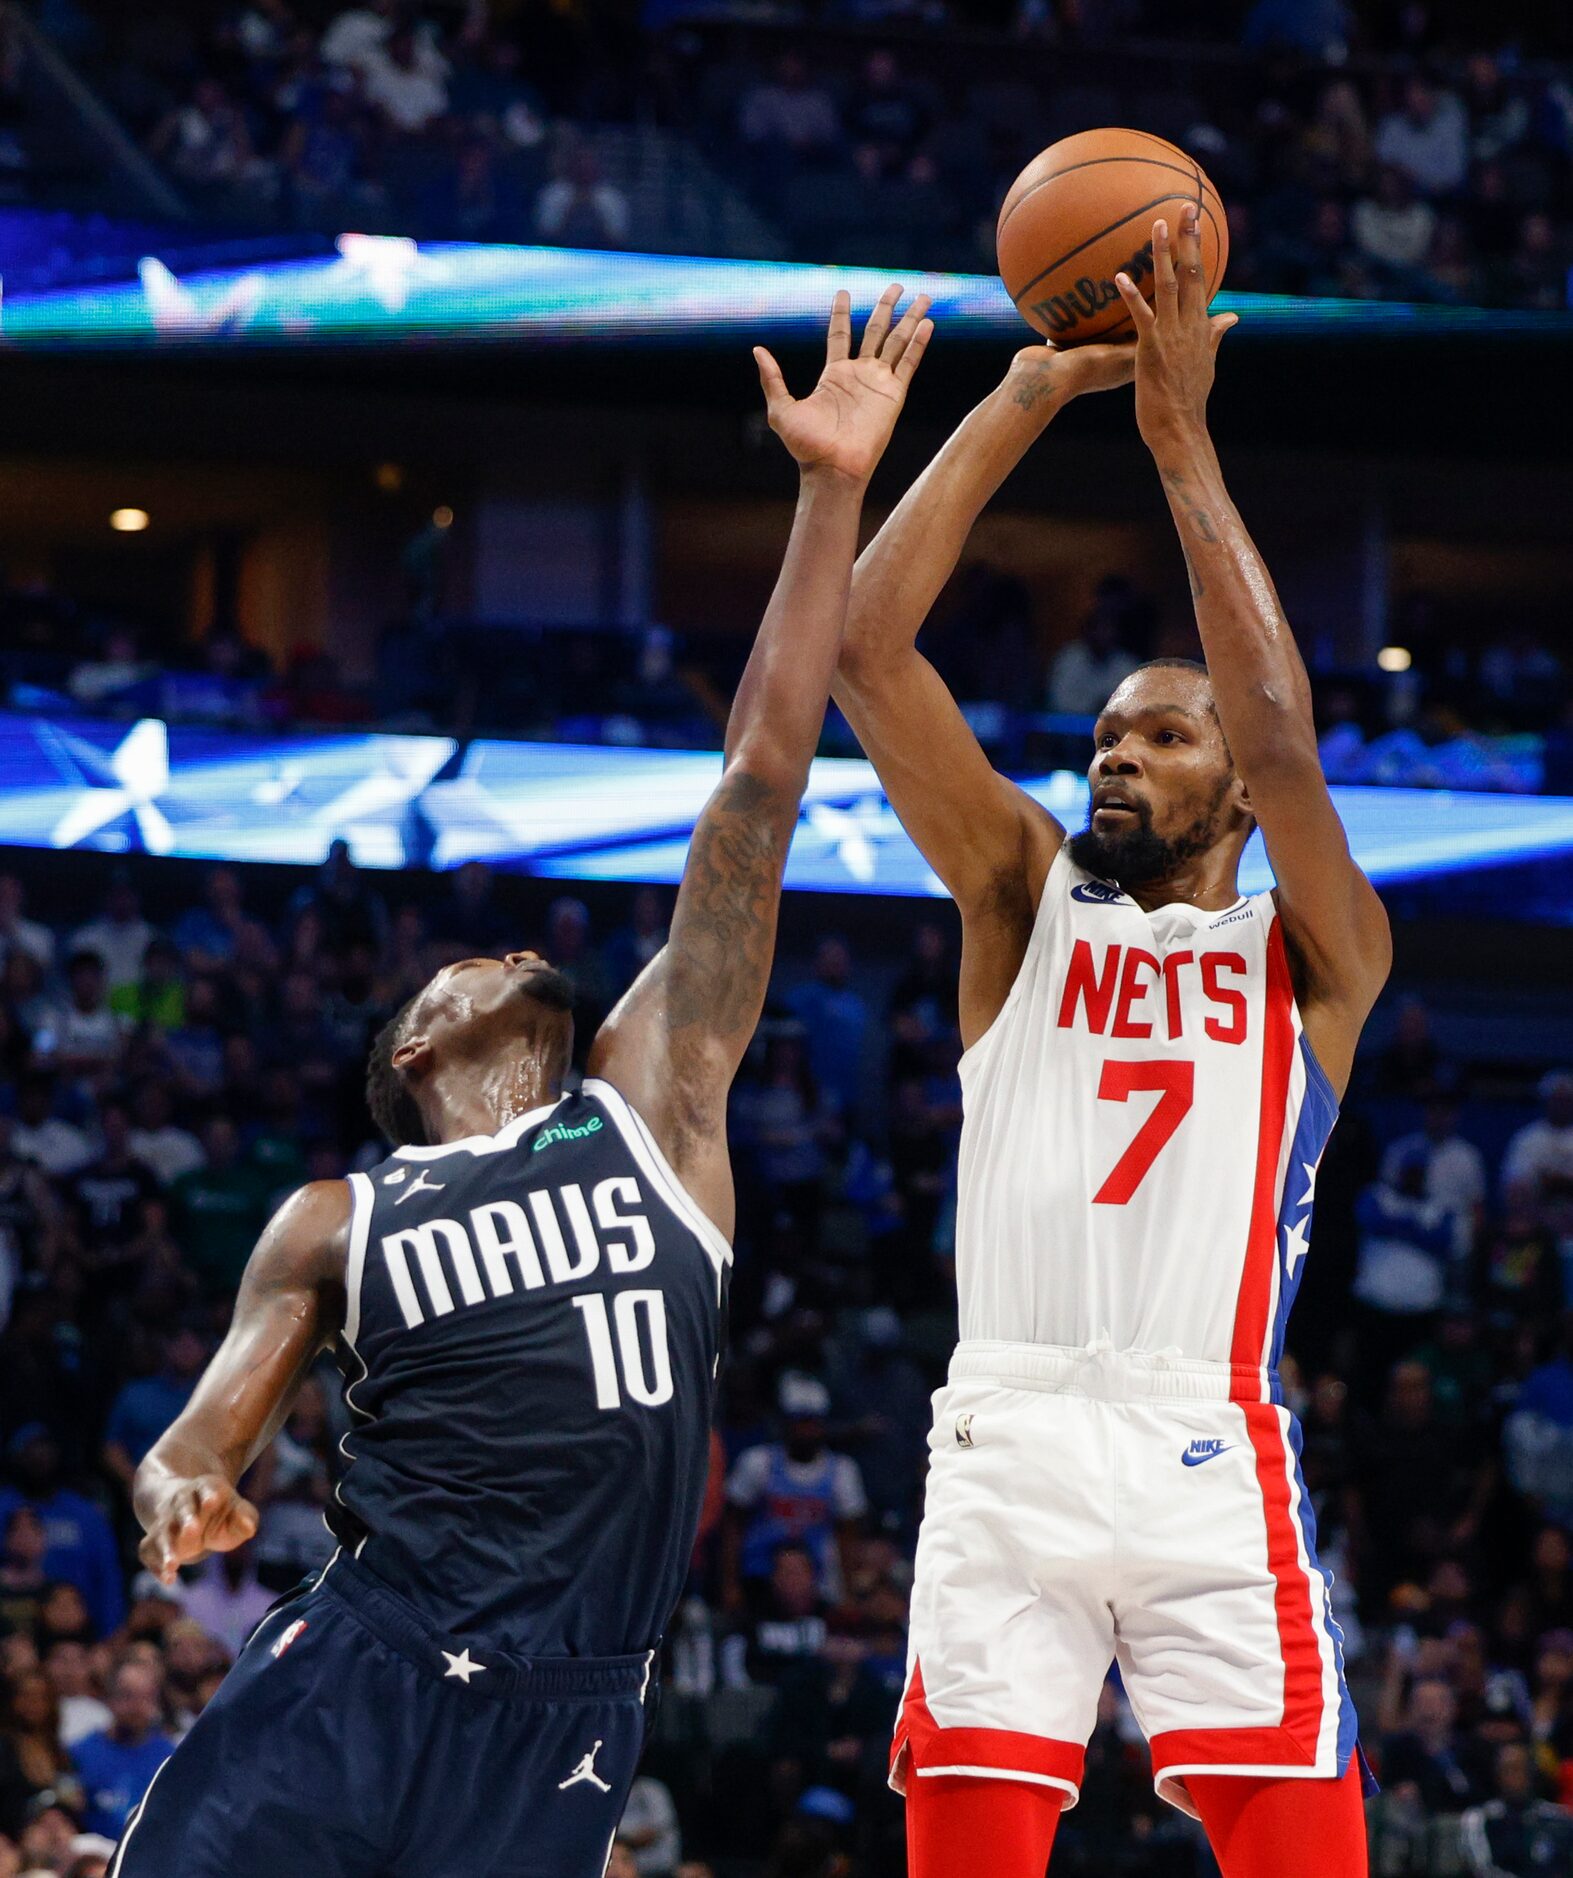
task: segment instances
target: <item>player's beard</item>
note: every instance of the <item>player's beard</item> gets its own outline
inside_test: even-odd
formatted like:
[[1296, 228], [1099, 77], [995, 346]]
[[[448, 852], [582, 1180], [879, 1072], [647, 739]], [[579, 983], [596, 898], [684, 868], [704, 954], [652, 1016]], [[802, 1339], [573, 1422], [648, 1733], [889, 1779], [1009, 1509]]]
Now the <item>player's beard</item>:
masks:
[[1220, 781], [1206, 809], [1185, 829], [1173, 837], [1160, 836], [1154, 828], [1151, 805], [1143, 801], [1134, 804], [1134, 824], [1115, 835], [1104, 834], [1093, 826], [1090, 811], [1087, 827], [1069, 839], [1068, 850], [1071, 860], [1094, 876], [1126, 888], [1161, 880], [1215, 845], [1219, 837], [1219, 812], [1231, 780], [1227, 775]]
[[524, 988], [525, 994], [550, 1010], [568, 1012], [573, 1010], [575, 1002], [575, 991], [571, 980], [559, 970], [549, 967], [532, 971]]

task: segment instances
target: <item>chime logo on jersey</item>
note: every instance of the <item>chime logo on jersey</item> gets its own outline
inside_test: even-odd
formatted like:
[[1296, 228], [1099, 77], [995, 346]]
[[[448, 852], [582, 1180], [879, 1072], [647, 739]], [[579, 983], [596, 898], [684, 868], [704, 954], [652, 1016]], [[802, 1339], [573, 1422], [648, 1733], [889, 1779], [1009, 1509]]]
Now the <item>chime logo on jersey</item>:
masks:
[[412, 1330], [433, 1317], [514, 1294], [582, 1281], [603, 1269], [618, 1276], [648, 1268], [655, 1256], [655, 1239], [638, 1179], [626, 1174], [602, 1180], [587, 1195], [578, 1183], [529, 1191], [521, 1201], [501, 1198], [470, 1209], [465, 1220], [436, 1218], [381, 1237], [381, 1249], [405, 1324]]

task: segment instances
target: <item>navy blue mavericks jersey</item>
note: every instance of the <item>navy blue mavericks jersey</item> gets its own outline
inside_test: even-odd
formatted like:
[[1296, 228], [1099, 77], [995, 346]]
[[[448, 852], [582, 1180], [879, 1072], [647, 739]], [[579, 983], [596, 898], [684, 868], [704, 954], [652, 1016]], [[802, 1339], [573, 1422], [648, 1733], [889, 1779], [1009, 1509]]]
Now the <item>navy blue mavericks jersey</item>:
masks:
[[352, 1174], [353, 1210], [341, 1358], [354, 1425], [342, 1444], [350, 1462], [328, 1519], [342, 1547], [412, 1604], [436, 1629], [528, 1655], [620, 1655], [654, 1648], [684, 1585], [702, 1502], [731, 1248], [679, 1184], [641, 1118], [609, 1083], [589, 1079], [581, 1092], [516, 1119], [494, 1136], [399, 1151], [369, 1174]]

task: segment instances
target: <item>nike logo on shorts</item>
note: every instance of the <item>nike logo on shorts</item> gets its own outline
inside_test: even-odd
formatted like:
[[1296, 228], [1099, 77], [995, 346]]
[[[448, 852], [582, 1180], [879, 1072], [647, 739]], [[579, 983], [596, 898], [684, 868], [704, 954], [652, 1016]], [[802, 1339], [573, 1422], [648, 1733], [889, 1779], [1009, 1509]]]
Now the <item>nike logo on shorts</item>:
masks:
[[1192, 1442], [1180, 1457], [1183, 1465], [1187, 1467], [1195, 1467], [1213, 1459], [1226, 1452], [1231, 1451], [1232, 1445], [1224, 1442], [1220, 1439], [1199, 1439]]

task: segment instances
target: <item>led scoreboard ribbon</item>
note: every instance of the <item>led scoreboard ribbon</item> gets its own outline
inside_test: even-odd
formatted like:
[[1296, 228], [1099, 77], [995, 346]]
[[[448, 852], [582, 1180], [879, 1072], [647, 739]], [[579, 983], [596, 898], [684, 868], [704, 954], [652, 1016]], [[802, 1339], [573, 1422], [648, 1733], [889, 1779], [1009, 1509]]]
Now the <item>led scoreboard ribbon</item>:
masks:
[[[188, 726], [0, 713], [0, 845], [313, 866], [341, 836], [363, 867], [451, 869], [469, 860], [566, 879], [671, 882], [678, 879], [695, 820], [720, 771], [717, 753], [375, 733], [255, 734]], [[1335, 785], [1333, 794], [1358, 862], [1378, 882], [1397, 882], [1573, 852], [1573, 798]], [[944, 891], [900, 827], [872, 771], [862, 759], [820, 758], [814, 766], [786, 873], [789, 888], [930, 897]], [[1067, 826], [1080, 827], [1086, 815], [1086, 779], [1064, 770], [1022, 778], [1024, 786]], [[1242, 888], [1255, 892], [1271, 882], [1261, 842], [1253, 840], [1242, 871]]]

